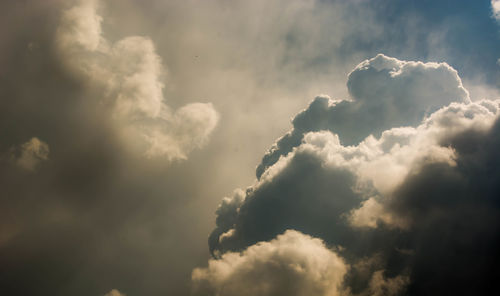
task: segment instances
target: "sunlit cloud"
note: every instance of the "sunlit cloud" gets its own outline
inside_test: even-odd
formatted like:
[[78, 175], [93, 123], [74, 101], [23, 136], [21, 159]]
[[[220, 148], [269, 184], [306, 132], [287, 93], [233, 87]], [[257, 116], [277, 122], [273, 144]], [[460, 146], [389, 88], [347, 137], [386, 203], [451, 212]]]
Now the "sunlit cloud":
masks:
[[500, 1], [498, 0], [491, 0], [491, 5], [493, 16], [495, 19], [500, 20]]
[[[421, 289], [429, 282], [414, 275], [431, 272], [411, 259], [430, 260], [428, 246], [436, 243], [431, 238], [435, 234], [427, 227], [436, 227], [436, 233], [452, 231], [457, 224], [461, 225], [463, 216], [473, 215], [474, 225], [442, 242], [447, 246], [447, 251], [459, 248], [471, 258], [477, 255], [472, 241], [467, 241], [465, 247], [458, 243], [462, 236], [466, 241], [478, 227], [485, 234], [477, 239], [489, 241], [499, 222], [482, 222], [482, 216], [494, 217], [499, 205], [490, 198], [498, 193], [497, 185], [482, 179], [500, 175], [497, 169], [484, 172], [489, 163], [500, 161], [494, 151], [498, 150], [500, 100], [471, 100], [456, 71], [448, 65], [444, 64], [401, 61], [381, 55], [359, 64], [349, 75], [348, 86], [354, 101], [334, 101], [325, 95], [319, 96], [292, 120], [293, 129], [277, 141], [263, 159], [263, 164], [257, 170], [258, 180], [244, 191], [235, 191], [234, 197], [225, 198], [217, 210], [216, 228], [210, 236], [209, 243], [214, 258], [209, 266], [224, 262], [226, 254], [252, 248], [288, 229], [295, 229], [340, 247], [339, 254], [348, 258], [347, 264], [357, 266], [367, 257], [383, 255], [378, 263], [369, 270], [350, 269], [343, 284], [343, 289], [366, 295], [397, 295], [406, 284]], [[447, 282], [457, 274], [477, 275], [458, 267], [456, 271], [441, 275], [441, 281]], [[397, 278], [380, 283], [380, 269], [396, 274]], [[484, 275], [489, 267], [486, 263], [477, 267], [477, 273]], [[400, 260], [398, 266], [390, 266], [390, 260]], [[376, 287], [383, 287], [387, 292], [375, 292]], [[489, 257], [495, 252], [493, 245], [488, 250]], [[433, 289], [441, 289], [441, 284], [432, 284]], [[434, 263], [429, 262], [429, 268], [435, 268]], [[431, 236], [423, 236], [422, 231]]]
[[110, 119], [114, 122], [117, 131], [127, 147], [141, 152], [148, 157], [162, 156], [170, 160], [179, 159], [186, 159], [189, 152], [206, 144], [218, 121], [218, 114], [211, 103], [192, 103], [173, 111], [166, 103], [163, 93], [166, 71], [151, 39], [143, 36], [130, 36], [111, 44], [105, 37], [101, 28], [102, 18], [98, 13], [100, 1], [95, 0], [90, 1], [82, 1], [76, 6], [65, 11], [58, 32], [58, 43], [62, 54], [71, 68], [88, 79], [94, 88], [102, 88], [98, 103], [109, 107]]

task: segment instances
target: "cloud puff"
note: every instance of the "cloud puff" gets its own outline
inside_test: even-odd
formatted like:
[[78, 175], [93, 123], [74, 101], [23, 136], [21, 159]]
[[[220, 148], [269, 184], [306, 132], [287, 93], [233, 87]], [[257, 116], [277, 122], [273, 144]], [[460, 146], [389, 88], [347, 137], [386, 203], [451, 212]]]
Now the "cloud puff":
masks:
[[[380, 55], [361, 64], [350, 74], [348, 83], [356, 102], [335, 102], [324, 96], [317, 97], [307, 109], [295, 116], [293, 130], [278, 141], [271, 152], [281, 156], [261, 172], [259, 179], [244, 191], [236, 191], [234, 197], [224, 199], [217, 211], [216, 229], [210, 234], [209, 245], [215, 258], [224, 258], [225, 253], [241, 250], [262, 241], [267, 241], [288, 229], [294, 229], [341, 247], [338, 252], [351, 266], [358, 266], [369, 258], [379, 258], [376, 264], [367, 269], [353, 268], [348, 271], [346, 285], [354, 295], [396, 295], [407, 288], [411, 295], [424, 295], [457, 291], [469, 293], [484, 291], [493, 280], [491, 258], [498, 258], [499, 239], [494, 236], [500, 228], [500, 205], [495, 197], [500, 193], [496, 180], [500, 177], [498, 150], [500, 146], [500, 101], [486, 100], [471, 102], [455, 71], [446, 64], [426, 64], [418, 62], [404, 62]], [[342, 141], [359, 128], [360, 142], [349, 146]], [[285, 142], [296, 136], [297, 143]], [[460, 277], [470, 280], [456, 283]], [[377, 110], [378, 103], [385, 109]], [[353, 116], [337, 118], [346, 114]]]
[[491, 4], [493, 16], [495, 19], [500, 20], [500, 1], [498, 0], [491, 0]]
[[333, 251], [327, 248], [322, 241], [293, 230], [289, 230], [268, 242], [262, 242], [252, 246], [240, 253], [227, 252], [218, 260], [210, 260], [207, 268], [199, 268], [194, 270], [192, 276], [196, 292], [203, 296], [206, 292], [221, 296], [230, 295], [259, 295], [268, 296], [288, 295], [305, 296], [310, 295], [327, 296], [344, 295], [342, 284], [349, 266]]
[[59, 30], [59, 41], [63, 47], [69, 47], [77, 44], [90, 51], [95, 51], [103, 41], [101, 36], [102, 32], [101, 25], [102, 17], [96, 14], [96, 11], [98, 0], [90, 0], [86, 1], [80, 1], [79, 5], [73, 7], [65, 12], [62, 17], [63, 26]]
[[170, 160], [187, 158], [189, 152], [204, 145], [217, 124], [218, 115], [211, 103], [195, 103], [189, 104], [174, 111], [166, 104], [163, 95], [165, 71], [160, 58], [156, 52], [153, 42], [147, 37], [133, 36], [111, 43], [104, 38], [101, 26], [102, 17], [97, 14], [99, 1], [83, 1], [78, 5], [64, 12], [58, 34], [58, 45], [62, 55], [66, 58], [68, 66], [79, 75], [83, 75], [88, 80], [94, 91], [99, 93], [101, 108], [109, 108], [110, 118], [127, 147], [145, 154], [149, 157], [163, 156]]
[[469, 95], [456, 71], [445, 63], [427, 63], [407, 61], [402, 61], [380, 54], [373, 58], [362, 62], [349, 74], [347, 85], [353, 100], [336, 101], [325, 95], [319, 96], [311, 103], [307, 109], [298, 114], [292, 121], [293, 129], [277, 141], [273, 147], [267, 152], [257, 170], [257, 177], [261, 176], [265, 169], [275, 163], [280, 157], [289, 153], [292, 149], [300, 144], [304, 134], [312, 131], [329, 130], [339, 135], [342, 144], [347, 145], [357, 144], [371, 134], [378, 136], [385, 130], [395, 127], [418, 125], [422, 119], [438, 109], [452, 102], [470, 102]]
[[116, 289], [112, 289], [112, 290], [104, 295], [105, 296], [127, 296]]
[[49, 145], [36, 137], [33, 137], [28, 141], [20, 146], [18, 151], [17, 156], [13, 156], [15, 163], [20, 167], [26, 170], [30, 171], [34, 171], [39, 165], [43, 161], [48, 160], [49, 152]]
[[384, 277], [382, 269], [378, 271], [374, 272], [369, 284], [369, 288], [366, 295], [375, 296], [390, 296], [401, 295], [405, 288], [408, 283], [408, 278], [404, 276], [397, 276], [393, 278], [388, 279]]

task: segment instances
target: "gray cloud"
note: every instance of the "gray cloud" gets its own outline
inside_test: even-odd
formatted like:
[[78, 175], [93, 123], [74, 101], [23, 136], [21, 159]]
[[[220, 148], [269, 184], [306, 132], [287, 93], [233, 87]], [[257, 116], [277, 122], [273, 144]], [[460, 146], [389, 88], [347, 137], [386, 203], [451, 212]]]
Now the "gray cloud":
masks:
[[33, 137], [28, 141], [20, 146], [17, 152], [18, 155], [12, 155], [12, 158], [16, 164], [20, 167], [29, 171], [34, 171], [39, 165], [43, 161], [48, 160], [49, 154], [49, 145], [35, 137]]
[[[70, 65], [79, 55], [74, 56], [72, 51], [62, 53], [59, 42], [62, 15], [73, 5], [62, 1], [7, 1], [0, 4], [1, 41], [0, 106], [0, 188], [0, 284], [3, 293], [11, 295], [102, 295], [116, 287], [130, 295], [187, 294], [191, 269], [206, 255], [203, 222], [191, 221], [193, 216], [201, 216], [203, 212], [198, 198], [211, 180], [205, 178], [207, 162], [200, 161], [200, 155], [195, 155], [196, 162], [188, 158], [182, 163], [170, 162], [164, 157], [144, 157], [145, 149], [132, 150], [118, 119], [113, 118], [115, 93], [110, 94], [104, 86]], [[149, 124], [159, 129], [168, 129], [174, 137], [174, 147], [180, 147], [183, 154], [209, 143], [204, 132], [210, 130], [212, 116], [205, 120], [206, 105], [188, 104], [189, 108], [178, 107], [170, 118], [171, 125]], [[127, 75], [132, 76], [144, 61], [130, 62]], [[38, 161], [34, 171], [27, 171], [17, 164], [33, 164]], [[93, 61], [95, 53], [89, 52], [77, 62]], [[191, 241], [192, 249], [179, 245], [176, 240]], [[164, 254], [177, 254], [165, 265]], [[139, 58], [147, 58], [142, 54], [152, 53], [138, 50]], [[149, 276], [138, 277], [138, 270]], [[50, 146], [49, 155], [43, 142]], [[81, 54], [87, 50], [75, 49]], [[179, 230], [177, 225], [187, 225]], [[200, 128], [200, 121], [207, 125]]]

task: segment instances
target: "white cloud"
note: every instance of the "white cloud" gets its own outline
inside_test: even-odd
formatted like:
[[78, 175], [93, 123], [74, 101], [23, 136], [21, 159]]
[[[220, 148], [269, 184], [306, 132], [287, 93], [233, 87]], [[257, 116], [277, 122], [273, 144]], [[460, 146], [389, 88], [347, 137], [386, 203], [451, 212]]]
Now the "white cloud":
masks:
[[170, 158], [187, 158], [186, 150], [199, 148], [205, 145], [217, 123], [218, 117], [217, 113], [211, 104], [193, 103], [184, 106], [177, 110], [169, 119], [170, 125], [166, 126], [156, 125], [151, 127], [148, 131], [144, 131], [149, 147], [145, 155], [152, 157], [159, 155], [164, 155]]
[[218, 121], [218, 115], [211, 103], [192, 103], [173, 111], [165, 102], [163, 93], [166, 71], [152, 41], [148, 37], [132, 36], [124, 38], [115, 43], [111, 43], [103, 37], [101, 26], [102, 17], [97, 13], [99, 1], [84, 1], [65, 12], [58, 33], [58, 45], [70, 68], [90, 82], [91, 87], [100, 91], [98, 104], [109, 109], [110, 118], [127, 148], [138, 151], [149, 157], [164, 157], [170, 160], [179, 159], [186, 159], [189, 152], [206, 144]]
[[35, 137], [34, 137], [20, 146], [20, 155], [14, 159], [18, 166], [29, 171], [34, 171], [42, 161], [48, 160], [49, 152], [49, 145]]
[[470, 99], [468, 91], [464, 88], [456, 70], [445, 63], [428, 63], [399, 60], [380, 54], [373, 58], [363, 61], [349, 73], [347, 85], [353, 101], [338, 101], [324, 95], [318, 96], [308, 107], [293, 119], [293, 129], [277, 141], [264, 157], [257, 170], [258, 177], [281, 156], [285, 155], [300, 144], [305, 133], [326, 130], [338, 134], [340, 142], [344, 145], [354, 145], [358, 144], [369, 135], [379, 136], [384, 131], [392, 128], [417, 126], [424, 118], [440, 108], [454, 102], [469, 103]]
[[[348, 86], [353, 97], [358, 101], [368, 101], [383, 104], [387, 108], [396, 108], [397, 111], [409, 114], [424, 112], [429, 113], [452, 102], [470, 102], [469, 93], [463, 86], [457, 71], [445, 63], [405, 61], [380, 54], [373, 58], [362, 62], [349, 74]], [[407, 118], [409, 122], [414, 118]]]
[[491, 4], [493, 16], [495, 19], [500, 20], [500, 0], [491, 0]]
[[374, 196], [362, 202], [360, 208], [351, 211], [349, 218], [350, 222], [353, 226], [360, 227], [365, 227], [376, 228], [378, 223], [381, 222], [387, 225], [396, 225], [399, 227], [404, 228], [408, 227], [405, 220], [400, 218], [397, 222], [393, 220], [398, 219], [388, 211], [385, 208]]
[[63, 47], [73, 46], [77, 44], [88, 50], [92, 51], [97, 50], [99, 46], [103, 41], [101, 35], [102, 32], [101, 27], [102, 17], [96, 14], [97, 4], [98, 4], [97, 0], [90, 0], [86, 1], [80, 1], [80, 4], [66, 11], [63, 16], [62, 21], [65, 26], [58, 30], [59, 37], [59, 41]]
[[335, 252], [327, 248], [322, 241], [292, 230], [288, 230], [283, 234], [268, 242], [262, 242], [252, 246], [240, 253], [226, 253], [218, 260], [210, 260], [207, 268], [198, 268], [193, 271], [192, 277], [196, 292], [205, 295], [231, 296], [236, 295], [244, 296], [249, 295], [276, 296], [280, 295], [295, 296], [329, 296], [344, 295], [343, 285], [344, 277], [349, 267]]

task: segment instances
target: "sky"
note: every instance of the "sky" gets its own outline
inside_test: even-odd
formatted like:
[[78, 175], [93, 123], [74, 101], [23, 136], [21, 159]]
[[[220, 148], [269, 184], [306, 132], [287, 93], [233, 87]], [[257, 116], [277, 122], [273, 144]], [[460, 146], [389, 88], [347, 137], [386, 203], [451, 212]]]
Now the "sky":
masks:
[[496, 0], [379, 0], [205, 0], [5, 0], [0, 5], [0, 289], [5, 295], [140, 296], [156, 295], [247, 296], [484, 295], [496, 288], [497, 267], [500, 262], [500, 98], [500, 1]]

